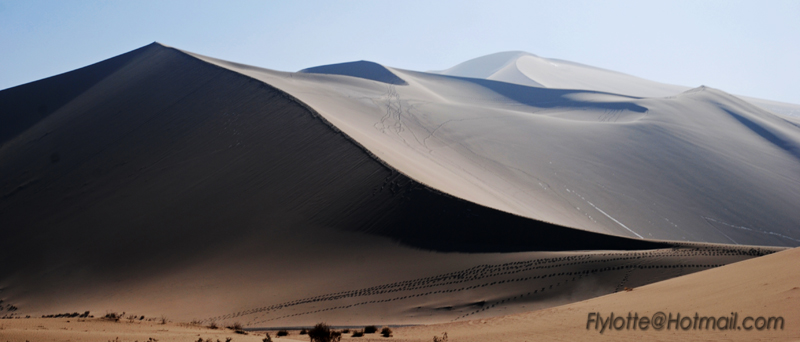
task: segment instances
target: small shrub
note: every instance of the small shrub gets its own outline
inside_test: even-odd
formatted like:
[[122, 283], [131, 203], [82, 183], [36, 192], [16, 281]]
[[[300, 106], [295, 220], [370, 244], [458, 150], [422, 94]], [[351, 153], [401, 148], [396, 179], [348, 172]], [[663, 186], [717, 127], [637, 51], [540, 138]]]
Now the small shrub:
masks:
[[162, 315], [160, 319], [161, 324], [163, 325], [167, 323], [168, 321], [167, 317], [163, 315]]
[[445, 331], [440, 339], [438, 336], [434, 336], [433, 338], [433, 342], [444, 342], [448, 340], [448, 336], [446, 332]]
[[341, 331], [343, 332], [341, 333], [350, 333], [350, 329], [345, 329]]
[[263, 340], [262, 338], [262, 342], [272, 342], [272, 340], [270, 335], [267, 331], [266, 336]]
[[109, 312], [102, 318], [105, 319], [117, 322], [122, 318], [122, 315], [119, 314], [115, 312]]
[[227, 326], [227, 329], [230, 329], [239, 334], [242, 334], [247, 335], [247, 334], [243, 329], [243, 327], [241, 323], [237, 322], [236, 321], [233, 325]]
[[289, 335], [288, 331], [284, 330], [279, 330], [276, 334], [276, 336], [280, 337], [284, 336], [288, 336]]
[[212, 322], [207, 326], [211, 329], [215, 330], [219, 328], [217, 324], [215, 324], [217, 323], [212, 321]]
[[304, 327], [299, 333], [300, 335], [304, 335], [308, 334], [308, 329], [307, 331]]
[[352, 337], [362, 337], [364, 336], [364, 332], [362, 331], [354, 330], [351, 336]]
[[371, 334], [376, 333], [378, 329], [377, 328], [377, 327], [373, 325], [371, 326], [366, 326], [363, 331], [366, 334]]
[[386, 327], [384, 327], [381, 331], [381, 335], [384, 337], [392, 337], [392, 331], [390, 328]]
[[337, 342], [341, 340], [341, 333], [333, 330], [327, 325], [324, 323], [319, 323], [313, 328], [307, 332], [311, 342]]

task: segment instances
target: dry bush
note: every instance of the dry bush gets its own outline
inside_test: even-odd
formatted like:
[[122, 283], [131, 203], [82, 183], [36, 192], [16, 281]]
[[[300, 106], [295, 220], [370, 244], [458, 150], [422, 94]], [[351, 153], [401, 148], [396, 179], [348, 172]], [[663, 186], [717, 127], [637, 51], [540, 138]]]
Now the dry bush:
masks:
[[363, 329], [362, 331], [356, 330], [354, 330], [351, 336], [352, 337], [363, 337], [364, 335]]
[[384, 327], [381, 331], [381, 335], [384, 337], [392, 337], [392, 330], [388, 327]]
[[287, 330], [279, 330], [276, 334], [276, 336], [280, 337], [284, 336], [288, 336], [289, 334]]
[[341, 340], [341, 333], [334, 330], [330, 329], [330, 327], [324, 323], [318, 323], [315, 327], [308, 331], [307, 332], [311, 342], [337, 342]]
[[226, 327], [227, 329], [234, 330], [234, 332], [239, 333], [237, 334], [242, 334], [246, 335], [247, 334], [243, 329], [243, 327], [241, 323], [239, 322], [235, 322], [234, 324]]
[[115, 322], [119, 322], [119, 321], [122, 317], [122, 315], [115, 312], [107, 312], [103, 319], [110, 320]]
[[376, 326], [372, 325], [373, 326], [366, 326], [363, 331], [366, 334], [372, 334], [377, 332], [378, 330]]

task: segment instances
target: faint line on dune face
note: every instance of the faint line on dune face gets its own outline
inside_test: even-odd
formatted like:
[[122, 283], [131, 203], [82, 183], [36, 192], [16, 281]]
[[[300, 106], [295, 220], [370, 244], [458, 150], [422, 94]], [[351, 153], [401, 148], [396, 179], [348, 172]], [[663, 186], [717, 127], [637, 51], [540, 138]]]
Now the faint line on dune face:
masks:
[[719, 233], [727, 238], [733, 242], [734, 244], [739, 245], [739, 243], [735, 241], [735, 240], [731, 238], [723, 232], [717, 227], [710, 223], [708, 218], [701, 216], [709, 226], [710, 226], [719, 232]]
[[788, 236], [773, 232], [756, 229], [740, 226], [730, 224], [704, 216], [700, 216], [708, 221], [712, 221], [726, 226], [742, 230], [757, 232], [764, 234], [772, 235], [791, 240], [796, 242], [800, 242], [800, 239], [796, 239]]
[[641, 239], [643, 239], [643, 237], [639, 234], [635, 232], [605, 212], [596, 206], [592, 203], [588, 201], [587, 202], [588, 204], [607, 217], [621, 226], [635, 235]]

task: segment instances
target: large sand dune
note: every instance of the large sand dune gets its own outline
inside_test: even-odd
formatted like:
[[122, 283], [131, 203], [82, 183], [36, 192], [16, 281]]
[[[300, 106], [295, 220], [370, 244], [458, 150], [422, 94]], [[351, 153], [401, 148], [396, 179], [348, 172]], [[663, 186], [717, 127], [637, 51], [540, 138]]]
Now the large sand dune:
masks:
[[91, 66], [0, 92], [0, 215], [2, 222], [0, 281], [1, 316], [41, 315], [90, 310], [96, 315], [111, 311], [224, 324], [237, 321], [251, 327], [309, 325], [323, 320], [336, 325], [433, 323], [495, 316], [563, 304], [767, 254], [788, 246], [798, 245], [798, 126], [718, 90], [703, 88], [666, 99], [643, 99], [596, 91], [553, 89], [400, 70], [367, 62], [311, 68], [301, 73], [285, 73], [222, 61], [154, 44]]
[[[409, 85], [400, 86], [361, 77], [365, 72], [346, 76], [329, 74], [289, 74], [235, 64], [195, 55], [207, 61], [266, 82], [297, 97], [388, 164], [417, 181], [448, 194], [509, 213], [591, 231], [636, 238], [714, 242], [718, 243], [796, 246], [800, 243], [796, 228], [800, 222], [800, 213], [795, 208], [800, 199], [800, 158], [800, 126], [790, 120], [771, 113], [719, 90], [701, 87], [666, 98], [641, 98], [595, 91], [533, 87], [482, 79], [451, 77], [387, 68]], [[321, 66], [340, 74], [353, 67]]]

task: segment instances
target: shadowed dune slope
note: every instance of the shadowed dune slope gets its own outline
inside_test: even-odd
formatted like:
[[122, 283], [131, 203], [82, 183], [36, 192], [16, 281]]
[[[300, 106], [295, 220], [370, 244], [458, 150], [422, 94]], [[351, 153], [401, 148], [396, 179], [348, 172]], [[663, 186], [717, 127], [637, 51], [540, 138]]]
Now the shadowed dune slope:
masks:
[[144, 47], [136, 50], [84, 68], [79, 72], [70, 72], [55, 76], [39, 81], [26, 84], [0, 91], [0, 121], [0, 146], [51, 114], [109, 74], [135, 59], [148, 48]]

